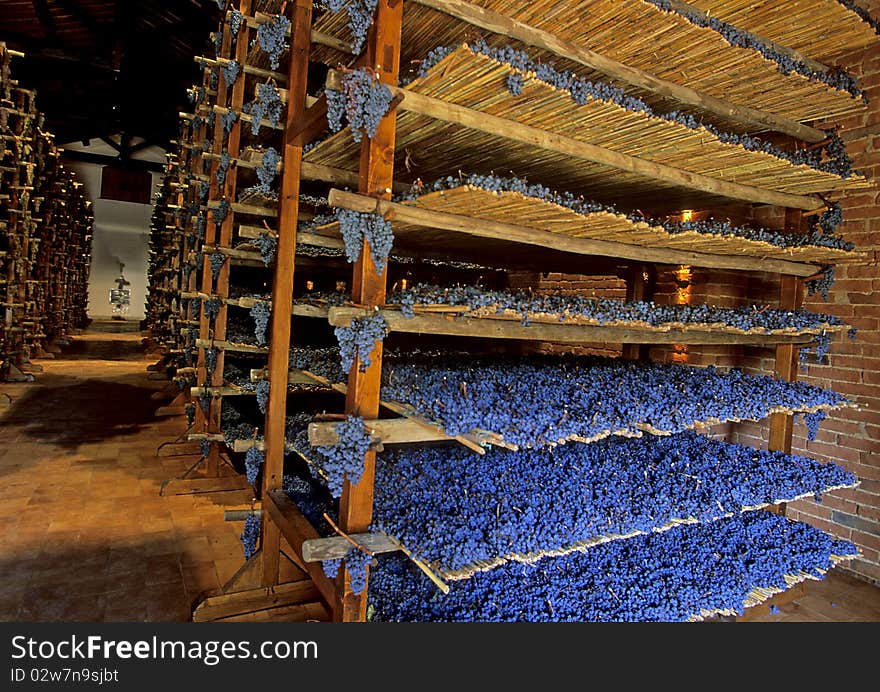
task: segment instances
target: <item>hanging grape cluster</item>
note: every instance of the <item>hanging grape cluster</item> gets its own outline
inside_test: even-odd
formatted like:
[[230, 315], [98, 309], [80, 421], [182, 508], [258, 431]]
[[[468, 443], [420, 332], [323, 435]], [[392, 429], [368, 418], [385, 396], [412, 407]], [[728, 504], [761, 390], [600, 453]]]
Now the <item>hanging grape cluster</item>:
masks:
[[267, 409], [269, 400], [270, 382], [267, 380], [261, 380], [257, 382], [255, 390], [259, 409], [262, 414], [265, 414]]
[[[367, 573], [367, 567], [373, 563], [373, 557], [366, 553], [356, 548], [352, 547], [346, 554], [344, 558], [345, 564], [350, 576], [350, 583], [351, 589], [354, 594], [361, 594], [366, 587]], [[322, 565], [325, 575], [331, 579], [335, 579], [337, 575], [342, 562], [338, 559], [322, 561]]]
[[225, 83], [230, 89], [235, 83], [240, 75], [242, 70], [241, 65], [238, 61], [234, 60], [222, 63], [221, 69]]
[[204, 313], [207, 318], [212, 321], [216, 319], [223, 304], [222, 298], [212, 298], [210, 299], [204, 300], [203, 307]]
[[220, 156], [219, 162], [215, 171], [215, 177], [219, 187], [224, 187], [226, 178], [231, 162], [231, 158], [228, 151], [223, 151]]
[[216, 370], [219, 354], [219, 350], [215, 348], [204, 348], [205, 370], [210, 378]]
[[266, 302], [257, 302], [250, 310], [250, 314], [254, 321], [255, 327], [254, 333], [258, 344], [262, 346], [267, 344], [267, 340], [269, 321], [271, 313], [271, 305]]
[[244, 111], [252, 116], [251, 129], [254, 136], [259, 134], [263, 119], [267, 119], [273, 126], [278, 126], [282, 115], [283, 104], [280, 97], [280, 93], [273, 81], [268, 83], [257, 85], [257, 96], [254, 101], [243, 106]]
[[321, 464], [320, 470], [326, 475], [328, 487], [333, 496], [337, 498], [341, 496], [345, 478], [353, 485], [358, 485], [363, 471], [364, 458], [371, 444], [371, 438], [366, 429], [362, 418], [349, 415], [347, 419], [335, 425], [338, 441], [335, 446], [315, 448], [322, 454], [318, 458]]
[[263, 465], [265, 460], [265, 456], [263, 452], [254, 447], [252, 447], [247, 450], [245, 457], [245, 467], [247, 480], [249, 484], [253, 486], [257, 480], [259, 472]]
[[228, 26], [233, 37], [237, 37], [240, 30], [244, 22], [244, 14], [235, 8], [230, 11], [228, 18]]
[[394, 237], [391, 222], [385, 219], [382, 215], [365, 212], [359, 212], [341, 208], [336, 210], [336, 216], [344, 242], [346, 257], [350, 263], [356, 262], [362, 252], [364, 239], [369, 242], [370, 254], [379, 275], [384, 272], [393, 244]]
[[371, 355], [377, 343], [383, 341], [388, 331], [388, 326], [384, 316], [377, 312], [366, 316], [353, 318], [349, 327], [336, 327], [334, 332], [339, 344], [342, 369], [348, 371], [352, 368], [356, 358], [360, 361], [359, 371], [364, 372], [371, 366]]
[[[668, 528], [681, 519], [708, 522], [758, 506], [805, 497], [816, 497], [831, 489], [854, 486], [859, 479], [838, 466], [780, 452], [760, 450], [713, 439], [692, 431], [670, 436], [607, 440], [587, 445], [569, 444], [553, 449], [511, 451], [495, 450], [478, 459], [464, 447], [399, 447], [387, 449], [377, 456], [374, 526], [401, 541], [421, 559], [447, 573], [499, 564], [504, 560], [557, 551], [613, 537]], [[441, 488], [455, 488], [455, 493], [443, 492]]]
[[786, 576], [805, 572], [819, 578], [834, 565], [832, 558], [857, 555], [855, 546], [805, 524], [793, 522], [770, 512], [749, 512], [739, 516], [611, 542], [556, 558], [545, 558], [530, 565], [509, 563], [466, 580], [450, 582], [450, 593], [441, 595], [422, 572], [401, 555], [379, 556], [379, 566], [371, 571], [369, 596], [377, 621], [681, 621], [720, 611], [743, 613], [745, 601], [755, 589], [787, 589]]
[[290, 22], [285, 15], [278, 15], [273, 17], [268, 21], [259, 25], [254, 43], [258, 43], [261, 49], [269, 56], [272, 70], [276, 70], [279, 66], [281, 56], [288, 47], [286, 35], [290, 28]]
[[338, 132], [343, 128], [343, 116], [348, 121], [353, 140], [359, 144], [362, 140], [362, 128], [370, 139], [375, 137], [380, 123], [389, 109], [393, 96], [389, 88], [378, 79], [374, 73], [365, 68], [346, 72], [342, 80], [343, 90], [339, 91], [331, 89], [326, 90], [327, 106], [327, 117], [331, 130]]
[[274, 260], [277, 244], [277, 240], [274, 234], [266, 233], [261, 233], [257, 238], [253, 239], [253, 243], [260, 251], [262, 261], [267, 267], [271, 265]]
[[261, 164], [256, 169], [257, 176], [259, 180], [259, 184], [249, 188], [249, 190], [267, 195], [271, 193], [271, 185], [277, 176], [277, 167], [281, 160], [280, 154], [274, 148], [270, 147], [263, 152]]
[[209, 253], [209, 260], [211, 268], [212, 277], [216, 281], [222, 268], [225, 264], [227, 259], [226, 255], [220, 252]]
[[331, 12], [338, 13], [344, 9], [348, 16], [348, 27], [352, 35], [351, 47], [353, 54], [359, 55], [362, 50], [378, 4], [378, 0], [325, 0], [324, 4]]
[[222, 115], [222, 121], [224, 133], [228, 136], [231, 130], [238, 118], [238, 114], [233, 110], [229, 110]]
[[242, 544], [245, 559], [249, 559], [256, 553], [261, 531], [261, 515], [251, 513], [246, 517], [244, 530], [240, 538]]

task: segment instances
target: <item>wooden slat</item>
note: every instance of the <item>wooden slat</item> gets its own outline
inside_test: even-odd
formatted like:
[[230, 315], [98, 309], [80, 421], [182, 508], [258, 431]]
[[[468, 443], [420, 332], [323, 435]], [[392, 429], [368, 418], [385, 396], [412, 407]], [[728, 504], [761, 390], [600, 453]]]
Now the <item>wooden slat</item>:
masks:
[[[633, 328], [535, 322], [526, 327], [518, 321], [493, 317], [475, 318], [436, 314], [418, 314], [410, 319], [397, 310], [381, 310], [390, 330], [395, 332], [503, 339], [510, 339], [575, 344], [608, 342], [638, 344], [739, 344], [766, 345], [775, 343], [806, 344], [814, 340], [812, 335], [789, 334], [785, 335], [726, 333], [714, 328], [671, 329], [667, 331]], [[353, 318], [363, 316], [366, 312], [360, 308], [332, 307], [328, 309], [328, 320], [332, 326], [348, 326]]]
[[331, 206], [351, 209], [357, 211], [378, 213], [400, 223], [463, 233], [478, 237], [491, 238], [537, 246], [583, 255], [596, 255], [663, 264], [684, 265], [751, 271], [767, 271], [806, 277], [816, 273], [817, 267], [811, 264], [736, 256], [714, 255], [665, 248], [645, 247], [623, 243], [571, 237], [523, 226], [432, 211], [333, 189], [328, 198]]
[[160, 494], [165, 497], [176, 495], [190, 495], [247, 490], [251, 488], [243, 476], [230, 476], [226, 477], [195, 478], [189, 479], [170, 479], [163, 484]]
[[[657, 180], [686, 188], [741, 201], [781, 206], [811, 211], [824, 208], [825, 204], [818, 196], [798, 195], [727, 181], [633, 156], [469, 108], [418, 93], [412, 90], [389, 85], [391, 92], [400, 102], [397, 110], [405, 110], [437, 120], [454, 124], [568, 156], [608, 166], [653, 180]], [[332, 69], [328, 74], [327, 88], [341, 89], [342, 73]]]
[[[382, 442], [398, 444], [445, 441], [453, 439], [438, 428], [432, 430], [421, 423], [407, 418], [392, 419], [373, 419], [365, 420], [365, 425], [371, 436]], [[335, 429], [337, 423], [333, 422], [309, 423], [308, 433], [311, 446], [335, 446], [338, 442], [338, 436]]]
[[[338, 536], [333, 537], [304, 541], [302, 549], [303, 558], [305, 562], [319, 562], [325, 560], [342, 559], [353, 547], [351, 542], [344, 537]], [[373, 554], [380, 554], [400, 551], [399, 543], [391, 539], [383, 533], [364, 533], [347, 536], [353, 541]]]
[[660, 97], [673, 99], [681, 103], [698, 108], [730, 121], [761, 129], [765, 128], [815, 143], [823, 140], [827, 137], [823, 131], [804, 125], [788, 118], [735, 103], [657, 77], [645, 71], [631, 67], [547, 32], [517, 21], [498, 13], [462, 0], [413, 0], [419, 4], [442, 12], [473, 25], [523, 42], [579, 63], [622, 82], [644, 89]]
[[[270, 524], [277, 528], [290, 545], [296, 555], [302, 560], [302, 545], [304, 541], [320, 538], [319, 534], [285, 493], [280, 490], [274, 490], [263, 496], [263, 526]], [[329, 605], [335, 601], [335, 589], [333, 583], [324, 573], [323, 568], [320, 564], [312, 563], [305, 563], [306, 570], [323, 598]], [[261, 553], [266, 550], [266, 546], [262, 546]]]
[[308, 603], [321, 597], [312, 580], [305, 579], [297, 582], [281, 584], [271, 587], [265, 587], [207, 597], [202, 600], [193, 611], [193, 622], [207, 622], [230, 619], [236, 616], [241, 616], [292, 605]]

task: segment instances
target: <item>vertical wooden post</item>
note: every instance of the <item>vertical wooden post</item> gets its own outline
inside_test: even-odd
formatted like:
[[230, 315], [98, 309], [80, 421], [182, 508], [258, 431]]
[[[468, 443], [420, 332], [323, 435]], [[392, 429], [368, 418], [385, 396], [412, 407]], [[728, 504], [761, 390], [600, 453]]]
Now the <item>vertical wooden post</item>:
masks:
[[[638, 263], [634, 263], [627, 268], [626, 277], [626, 302], [651, 300], [653, 292], [649, 266]], [[622, 357], [631, 360], [647, 360], [649, 348], [647, 344], [623, 344]]]
[[[291, 138], [286, 138], [284, 145], [277, 246], [272, 291], [271, 335], [268, 368], [270, 388], [265, 427], [265, 457], [262, 486], [263, 497], [282, 487], [285, 440], [285, 423], [292, 306], [302, 150]], [[305, 115], [311, 34], [312, 0], [296, 0], [293, 10], [288, 85], [289, 93], [285, 127], [286, 132], [295, 132], [298, 121]], [[271, 586], [278, 583], [280, 563], [280, 531], [265, 513], [261, 534], [261, 584]]]
[[[376, 136], [371, 139], [365, 137], [362, 143], [359, 176], [359, 193], [378, 198], [391, 199], [396, 131], [396, 113], [392, 110], [380, 123]], [[367, 48], [366, 65], [375, 70], [382, 82], [397, 85], [399, 71], [403, 0], [380, 0]], [[340, 503], [339, 525], [346, 533], [359, 533], [367, 531], [372, 520], [375, 453], [371, 451], [365, 456], [363, 473], [357, 487], [346, 481]], [[349, 376], [345, 412], [368, 419], [378, 417], [382, 362], [382, 344], [377, 344], [371, 357], [371, 367], [365, 372], [360, 372], [361, 361], [356, 358]], [[387, 266], [384, 274], [377, 274], [368, 243], [365, 239], [363, 250], [354, 267], [352, 296], [355, 303], [367, 306], [383, 305], [385, 300]], [[348, 573], [344, 568], [337, 578], [337, 601], [334, 608], [334, 621], [363, 621], [366, 617], [366, 593], [353, 594]]]
[[[772, 414], [770, 423], [768, 450], [791, 453], [794, 415]], [[776, 346], [774, 371], [775, 377], [791, 382], [796, 381], [798, 376], [799, 350], [793, 343]], [[797, 277], [783, 274], [780, 278], [780, 288], [779, 309], [794, 310], [802, 307], [804, 299], [804, 283]], [[802, 212], [788, 209], [786, 213], [785, 226], [787, 231], [797, 231], [802, 221]], [[785, 515], [786, 505], [782, 504], [778, 506], [778, 513]]]

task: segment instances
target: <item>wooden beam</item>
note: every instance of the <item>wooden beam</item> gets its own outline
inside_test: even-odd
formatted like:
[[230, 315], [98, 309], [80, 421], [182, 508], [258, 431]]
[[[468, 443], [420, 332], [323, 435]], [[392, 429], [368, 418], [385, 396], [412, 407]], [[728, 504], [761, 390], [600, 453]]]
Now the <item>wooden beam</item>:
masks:
[[[451, 123], [568, 156], [604, 165], [651, 179], [710, 194], [753, 203], [775, 205], [811, 211], [825, 208], [825, 203], [817, 196], [792, 194], [728, 181], [650, 161], [479, 111], [394, 86], [388, 85], [393, 95], [401, 101], [397, 110], [405, 110], [441, 121]], [[341, 73], [332, 69], [328, 74], [327, 87], [337, 89], [341, 86]]]
[[[380, 442], [392, 444], [401, 444], [446, 441], [454, 439], [442, 432], [439, 426], [433, 429], [427, 427], [423, 423], [406, 418], [376, 419], [365, 420], [365, 425], [370, 435]], [[336, 422], [309, 423], [308, 433], [311, 446], [335, 446], [338, 442], [338, 436], [336, 432]]]
[[[306, 563], [302, 558], [302, 545], [305, 541], [320, 538], [319, 534], [285, 493], [280, 490], [274, 490], [263, 496], [263, 525], [271, 524], [284, 536], [294, 552], [304, 564], [309, 575], [323, 598], [329, 605], [335, 601], [335, 589], [333, 583], [325, 574], [321, 565], [316, 563]], [[261, 549], [261, 554], [266, 549], [264, 545]]]
[[[364, 57], [365, 64], [376, 71], [379, 80], [390, 88], [398, 84], [404, 2], [400, 0], [378, 0], [373, 26], [370, 32]], [[392, 109], [382, 119], [373, 138], [363, 138], [361, 145], [358, 190], [361, 194], [390, 200], [394, 176], [394, 158], [396, 138], [396, 109]], [[345, 480], [339, 508], [339, 527], [347, 534], [367, 532], [372, 521], [375, 466], [375, 450], [366, 452], [361, 478], [356, 486]], [[380, 341], [374, 347], [369, 368], [362, 372], [360, 358], [356, 358], [350, 371], [345, 406], [346, 413], [368, 419], [378, 418], [379, 408], [383, 349]], [[385, 304], [387, 267], [381, 275], [377, 270], [368, 243], [365, 239], [360, 257], [355, 263], [352, 284], [352, 297], [356, 304], [371, 307]], [[334, 621], [364, 621], [366, 616], [367, 593], [355, 594], [351, 589], [348, 569], [341, 569], [337, 581], [337, 599], [334, 605]]]
[[[766, 345], [775, 343], [806, 344], [813, 340], [813, 335], [781, 334], [777, 335], [759, 334], [725, 333], [715, 329], [671, 329], [666, 331], [621, 327], [533, 322], [526, 327], [518, 320], [490, 316], [479, 318], [459, 317], [452, 314], [417, 314], [410, 319], [397, 310], [381, 310], [382, 314], [392, 332], [501, 339], [510, 339], [575, 344], [609, 342], [631, 344], [737, 344]], [[328, 320], [332, 326], [348, 326], [353, 318], [364, 316], [365, 311], [359, 308], [331, 307], [328, 311]]]
[[767, 129], [786, 134], [813, 143], [825, 140], [826, 134], [822, 131], [802, 124], [789, 118], [731, 102], [655, 76], [642, 70], [631, 67], [606, 57], [577, 44], [559, 38], [550, 33], [515, 20], [498, 13], [461, 0], [413, 0], [419, 4], [437, 10], [480, 28], [516, 39], [528, 45], [543, 49], [563, 58], [572, 60], [612, 78], [648, 91], [661, 97], [674, 100], [730, 121], [740, 123], [755, 129]]
[[161, 488], [160, 495], [166, 497], [176, 495], [191, 495], [248, 490], [252, 488], [244, 476], [229, 476], [227, 477], [193, 478], [185, 479], [171, 479], [166, 481]]
[[327, 119], [327, 103], [326, 94], [322, 94], [312, 106], [308, 108], [296, 126], [285, 133], [286, 140], [297, 146], [302, 147], [310, 143], [329, 127]]
[[782, 260], [764, 259], [739, 256], [712, 255], [681, 250], [647, 247], [622, 243], [573, 237], [523, 226], [428, 210], [333, 189], [328, 196], [329, 205], [358, 211], [378, 213], [400, 223], [464, 233], [470, 235], [538, 246], [583, 255], [596, 255], [663, 264], [684, 265], [752, 271], [766, 271], [805, 277], [814, 275], [818, 269], [815, 265]]
[[[274, 491], [280, 490], [282, 483], [286, 437], [286, 414], [288, 359], [291, 337], [291, 316], [297, 236], [302, 147], [286, 139], [283, 149], [283, 171], [280, 186], [276, 257], [273, 270], [272, 299], [273, 307], [270, 320], [270, 343], [268, 363], [269, 380], [276, 385], [270, 388], [265, 421], [265, 459], [262, 477], [262, 496], [266, 505], [271, 505], [270, 520], [262, 523], [261, 548], [261, 580], [265, 587], [278, 582], [280, 565], [280, 517], [277, 506], [266, 500]], [[296, 0], [291, 6], [291, 40], [288, 73], [289, 93], [284, 125], [286, 129], [296, 129], [305, 116], [309, 63], [310, 37], [313, 5], [312, 0]], [[334, 600], [331, 594], [326, 600], [332, 609]]]
[[[308, 562], [319, 562], [325, 560], [342, 559], [353, 546], [351, 542], [344, 537], [337, 536], [323, 538], [305, 541], [302, 547], [303, 561]], [[400, 547], [398, 542], [391, 539], [383, 533], [364, 533], [347, 536], [353, 541], [373, 554], [381, 554], [400, 551]]]
[[193, 612], [193, 622], [208, 622], [217, 621], [294, 605], [300, 605], [313, 602], [321, 597], [312, 580], [306, 579], [299, 581], [282, 584], [272, 587], [264, 587], [206, 597], [199, 602]]

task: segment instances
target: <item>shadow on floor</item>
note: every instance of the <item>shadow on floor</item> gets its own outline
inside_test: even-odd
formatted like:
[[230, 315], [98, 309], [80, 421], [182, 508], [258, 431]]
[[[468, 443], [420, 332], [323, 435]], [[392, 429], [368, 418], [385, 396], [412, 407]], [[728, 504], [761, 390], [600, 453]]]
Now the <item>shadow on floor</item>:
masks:
[[107, 334], [105, 338], [96, 338], [92, 333], [89, 338], [81, 339], [73, 339], [70, 344], [63, 349], [63, 353], [59, 358], [66, 360], [105, 360], [114, 361], [141, 360], [143, 356], [143, 348], [140, 338], [114, 338], [114, 334]]
[[29, 389], [23, 396], [16, 398], [0, 420], [0, 424], [22, 426], [22, 432], [43, 442], [54, 444], [73, 450], [82, 444], [98, 442], [123, 435], [130, 435], [139, 431], [144, 425], [155, 422], [156, 403], [149, 399], [155, 388], [143, 386], [143, 377], [139, 375], [123, 376], [113, 380], [85, 379], [63, 375], [46, 374], [40, 377], [39, 386]]

